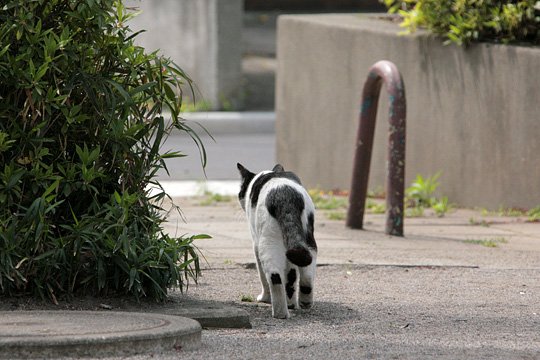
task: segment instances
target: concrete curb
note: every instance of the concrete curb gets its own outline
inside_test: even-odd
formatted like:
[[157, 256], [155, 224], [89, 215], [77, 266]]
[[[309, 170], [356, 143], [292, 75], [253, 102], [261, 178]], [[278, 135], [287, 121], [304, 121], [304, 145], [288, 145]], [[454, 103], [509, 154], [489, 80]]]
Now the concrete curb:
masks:
[[161, 309], [157, 311], [161, 314], [171, 315], [189, 318], [198, 321], [203, 328], [242, 328], [251, 329], [252, 326], [250, 322], [249, 315], [246, 311], [232, 306], [228, 306], [218, 303], [204, 301], [198, 302], [199, 301], [191, 303], [182, 303], [179, 307]]
[[211, 134], [273, 134], [275, 131], [275, 112], [194, 112], [192, 113], [184, 113], [180, 115], [181, 117], [189, 122], [195, 122], [203, 126]]
[[191, 319], [171, 315], [138, 313], [82, 311], [15, 311], [0, 313], [0, 358], [6, 359], [27, 358], [94, 357], [117, 356], [151, 353], [158, 353], [175, 349], [189, 350], [199, 348], [201, 341], [201, 327], [199, 323]]

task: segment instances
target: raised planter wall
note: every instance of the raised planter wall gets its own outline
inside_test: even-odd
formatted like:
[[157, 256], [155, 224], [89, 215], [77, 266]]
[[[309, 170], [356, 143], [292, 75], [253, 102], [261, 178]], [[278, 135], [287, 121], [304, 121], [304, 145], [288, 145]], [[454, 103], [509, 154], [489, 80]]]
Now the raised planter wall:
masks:
[[[410, 184], [418, 173], [427, 176], [442, 170], [440, 193], [448, 196], [451, 202], [464, 206], [499, 207], [531, 207], [540, 205], [540, 70], [540, 48], [481, 44], [465, 49], [454, 45], [444, 46], [440, 40], [422, 32], [409, 36], [398, 36], [399, 26], [387, 20], [378, 20], [366, 15], [282, 15], [278, 21], [276, 112], [277, 158], [285, 167], [296, 170], [307, 186], [325, 189], [349, 189], [362, 88], [369, 67], [377, 61], [384, 59], [394, 62], [402, 73], [406, 89], [407, 105], [406, 184]], [[381, 94], [370, 177], [370, 189], [381, 188], [385, 183], [388, 122], [387, 98], [384, 87]]]

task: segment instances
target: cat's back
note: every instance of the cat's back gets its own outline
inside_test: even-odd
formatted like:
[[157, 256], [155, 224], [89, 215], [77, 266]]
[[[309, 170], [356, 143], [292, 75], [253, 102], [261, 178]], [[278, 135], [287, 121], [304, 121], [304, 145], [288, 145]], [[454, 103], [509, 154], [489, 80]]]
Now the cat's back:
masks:
[[257, 175], [253, 180], [248, 193], [249, 200], [253, 208], [262, 211], [267, 210], [268, 202], [271, 200], [275, 206], [284, 206], [288, 204], [302, 202], [297, 206], [313, 211], [313, 204], [309, 195], [301, 183], [297, 175], [290, 171], [277, 172], [265, 171]]

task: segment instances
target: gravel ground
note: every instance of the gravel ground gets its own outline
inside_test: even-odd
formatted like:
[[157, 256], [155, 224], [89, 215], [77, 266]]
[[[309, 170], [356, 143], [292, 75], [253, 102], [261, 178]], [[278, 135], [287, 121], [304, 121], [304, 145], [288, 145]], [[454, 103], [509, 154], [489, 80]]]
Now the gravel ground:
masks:
[[[187, 299], [217, 301], [242, 308], [249, 312], [253, 329], [203, 329], [202, 344], [200, 350], [119, 358], [109, 358], [109, 360], [180, 359], [350, 359], [540, 359], [540, 269], [505, 270], [459, 267], [431, 267], [337, 265], [319, 266], [315, 291], [315, 303], [313, 309], [292, 311], [292, 318], [287, 320], [272, 319], [270, 305], [241, 301], [242, 297], [255, 298], [260, 290], [257, 273], [252, 264], [245, 265], [225, 264], [220, 268], [206, 269], [197, 285], [192, 285], [187, 294], [172, 293], [170, 302], [181, 302]], [[139, 304], [120, 298], [100, 299], [88, 298], [62, 303], [58, 305], [13, 299], [9, 302], [1, 302], [0, 310], [56, 308], [108, 311], [101, 305], [112, 306], [114, 310], [139, 311], [156, 311], [161, 305], [147, 302]]]
[[[239, 303], [238, 299], [245, 294], [256, 296], [259, 289], [256, 270], [235, 269], [209, 271], [197, 291], [201, 297], [236, 303], [251, 312], [253, 330], [233, 330], [205, 331], [203, 336], [204, 348], [189, 354], [183, 354], [183, 358], [244, 359], [275, 358], [300, 359], [328, 359], [335, 356], [341, 359], [374, 358], [472, 358], [479, 359], [540, 358], [540, 291], [538, 270], [505, 271], [462, 268], [423, 268], [389, 267], [328, 266], [319, 268], [316, 292], [316, 305], [311, 311], [295, 311], [293, 318], [286, 321], [272, 319], [270, 307]], [[228, 287], [218, 286], [226, 282]]]
[[[155, 359], [332, 359], [421, 359], [540, 359], [540, 290], [538, 270], [496, 270], [472, 268], [432, 267], [413, 267], [336, 265], [319, 267], [315, 295], [316, 302], [313, 309], [293, 311], [292, 318], [287, 320], [272, 319], [269, 305], [239, 301], [244, 296], [257, 296], [259, 288], [256, 270], [228, 264], [221, 269], [206, 270], [199, 284], [191, 288], [187, 297], [196, 299], [215, 300], [241, 307], [250, 313], [253, 329], [203, 330], [202, 346], [199, 350], [153, 355]], [[134, 360], [148, 358], [139, 356], [128, 358]]]

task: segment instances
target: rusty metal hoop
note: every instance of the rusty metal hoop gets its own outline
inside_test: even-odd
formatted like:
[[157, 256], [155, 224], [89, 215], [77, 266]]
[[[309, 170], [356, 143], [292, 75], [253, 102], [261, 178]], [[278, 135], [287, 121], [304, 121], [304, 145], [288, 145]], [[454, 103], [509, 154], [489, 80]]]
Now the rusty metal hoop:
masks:
[[403, 236], [405, 157], [406, 117], [406, 108], [405, 89], [401, 75], [396, 66], [390, 61], [383, 60], [374, 64], [370, 69], [363, 90], [359, 126], [357, 136], [356, 148], [349, 200], [349, 207], [347, 219], [347, 226], [356, 229], [362, 229], [366, 198], [377, 110], [381, 86], [384, 81], [389, 97], [389, 135], [386, 188], [386, 234], [399, 236]]

